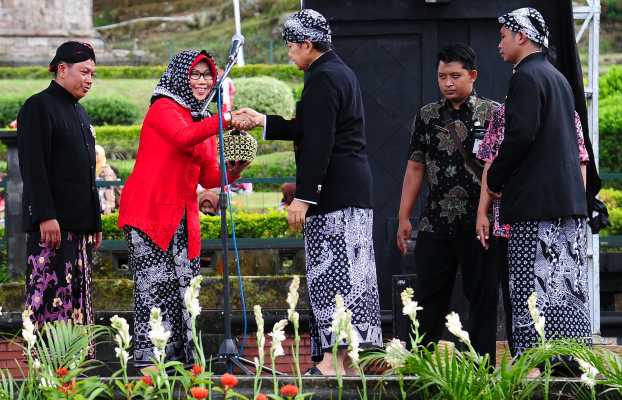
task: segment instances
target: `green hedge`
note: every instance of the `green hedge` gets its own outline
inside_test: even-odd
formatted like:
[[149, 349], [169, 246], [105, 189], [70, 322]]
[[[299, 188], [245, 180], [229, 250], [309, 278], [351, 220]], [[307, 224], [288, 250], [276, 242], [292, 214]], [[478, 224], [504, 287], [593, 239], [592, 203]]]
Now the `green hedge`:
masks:
[[134, 124], [141, 121], [142, 117], [140, 111], [136, 105], [122, 97], [96, 97], [86, 98], [82, 103], [90, 118], [93, 125], [127, 125]]
[[599, 198], [607, 205], [608, 209], [611, 226], [601, 232], [602, 236], [613, 235], [622, 235], [622, 190], [608, 189], [602, 189], [599, 194]]
[[609, 69], [607, 73], [603, 75], [599, 79], [599, 95], [601, 100], [607, 98], [611, 96], [617, 95], [622, 93], [622, 66], [614, 66]]
[[[291, 176], [295, 176], [295, 163], [293, 151], [281, 151], [256, 157], [252, 164], [244, 171], [243, 177], [262, 178]], [[111, 159], [109, 163], [117, 172], [118, 178], [125, 181], [131, 172], [136, 159], [120, 160]], [[273, 189], [279, 185], [266, 185], [262, 184], [256, 186], [256, 190]]]
[[235, 100], [235, 104], [236, 108], [249, 107], [266, 114], [277, 114], [288, 118], [293, 115], [295, 103], [293, 93], [290, 87], [280, 80], [270, 77], [265, 76], [263, 77], [240, 78], [235, 80], [236, 91]]
[[26, 99], [22, 96], [7, 94], [4, 95], [0, 94], [0, 127], [5, 127], [11, 122], [16, 119], [19, 111]]
[[[241, 77], [270, 76], [278, 79], [290, 81], [302, 80], [303, 76], [303, 72], [297, 69], [294, 65], [284, 64], [250, 64], [245, 66], [233, 68], [230, 76], [234, 78]], [[159, 66], [98, 66], [96, 73], [97, 79], [158, 79], [163, 73], [166, 67], [161, 65]], [[0, 67], [0, 79], [50, 79], [53, 75], [44, 67]]]
[[601, 101], [599, 107], [599, 129], [600, 151], [600, 166], [605, 170], [617, 172], [622, 171], [622, 151], [620, 151], [620, 143], [622, 140], [622, 93], [609, 96]]
[[[92, 121], [93, 125], [127, 125], [139, 122], [141, 117], [139, 109], [131, 102], [120, 96], [111, 96], [107, 97], [95, 97], [87, 98], [81, 102]], [[17, 117], [18, 112], [28, 97], [24, 96], [10, 95], [0, 95], [0, 127], [6, 126]]]
[[[256, 214], [239, 212], [234, 214], [234, 218], [236, 229], [236, 237], [241, 238], [259, 238], [263, 239], [293, 237], [297, 236], [288, 229], [286, 212], [274, 211], [266, 214]], [[220, 216], [201, 216], [200, 221], [202, 239], [216, 239], [220, 237]], [[124, 233], [117, 227], [118, 215], [116, 214], [102, 216], [103, 238], [106, 240], [120, 240], [124, 239]], [[231, 224], [228, 224], [230, 234], [231, 232]]]
[[96, 143], [100, 145], [105, 149], [107, 158], [110, 160], [119, 159], [123, 160], [128, 159], [135, 159], [138, 146], [141, 126], [139, 125], [122, 126], [114, 125], [109, 125], [105, 126], [98, 126], [95, 128], [96, 136]]

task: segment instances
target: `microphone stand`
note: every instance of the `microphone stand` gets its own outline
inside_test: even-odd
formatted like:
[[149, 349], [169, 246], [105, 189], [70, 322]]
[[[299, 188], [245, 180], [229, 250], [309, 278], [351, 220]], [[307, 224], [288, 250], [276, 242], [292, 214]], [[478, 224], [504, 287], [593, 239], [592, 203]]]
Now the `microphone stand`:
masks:
[[[219, 362], [224, 363], [226, 371], [231, 373], [234, 366], [238, 367], [245, 375], [255, 375], [247, 366], [255, 366], [253, 361], [241, 357], [231, 332], [231, 311], [229, 275], [228, 254], [229, 248], [228, 244], [227, 211], [228, 199], [229, 193], [226, 192], [227, 180], [226, 164], [224, 150], [224, 130], [222, 116], [222, 85], [233, 67], [237, 58], [239, 47], [238, 49], [229, 56], [227, 65], [222, 75], [208, 96], [204, 105], [199, 113], [205, 118], [208, 114], [207, 108], [215, 96], [217, 96], [217, 113], [219, 120], [219, 149], [220, 171], [220, 184], [219, 205], [221, 221], [221, 237], [223, 256], [223, 296], [224, 338], [219, 347], [218, 358]], [[264, 371], [273, 372], [268, 367], [262, 366]], [[276, 374], [282, 374], [277, 371]]]

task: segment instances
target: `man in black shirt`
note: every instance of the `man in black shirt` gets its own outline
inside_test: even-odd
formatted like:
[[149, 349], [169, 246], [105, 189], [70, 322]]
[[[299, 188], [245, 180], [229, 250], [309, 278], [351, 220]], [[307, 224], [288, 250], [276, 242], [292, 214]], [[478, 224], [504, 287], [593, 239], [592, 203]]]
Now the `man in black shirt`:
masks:
[[91, 46], [86, 43], [71, 41], [60, 45], [48, 69], [56, 75], [47, 89], [29, 98], [18, 114], [18, 145], [20, 168], [23, 181], [23, 226], [28, 235], [27, 244], [26, 307], [30, 309], [32, 321], [40, 327], [47, 321], [72, 319], [74, 323], [93, 324], [91, 289], [91, 271], [92, 249], [98, 247], [102, 237], [99, 199], [95, 183], [95, 140], [88, 116], [78, 101], [91, 90], [95, 68], [95, 55]]
[[410, 148], [410, 156], [404, 178], [400, 208], [397, 241], [402, 254], [406, 252], [406, 241], [410, 239], [412, 231], [410, 218], [426, 176], [429, 187], [427, 203], [419, 223], [415, 252], [416, 285], [415, 298], [423, 308], [420, 317], [420, 326], [427, 342], [438, 341], [441, 337], [458, 266], [462, 269], [464, 293], [469, 301], [469, 320], [467, 326], [474, 348], [482, 354], [488, 353], [494, 363], [495, 349], [497, 290], [497, 276], [486, 253], [473, 232], [481, 184], [482, 164], [474, 157], [485, 127], [497, 103], [475, 95], [474, 86], [477, 76], [475, 51], [463, 44], [455, 44], [443, 48], [438, 55], [438, 83], [444, 99], [422, 107], [416, 115]]

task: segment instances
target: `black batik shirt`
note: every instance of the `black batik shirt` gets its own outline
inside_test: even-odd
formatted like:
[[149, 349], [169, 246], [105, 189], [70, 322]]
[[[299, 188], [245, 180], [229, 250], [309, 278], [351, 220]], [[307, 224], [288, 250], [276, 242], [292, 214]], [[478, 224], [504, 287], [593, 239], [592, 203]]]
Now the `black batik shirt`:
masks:
[[[411, 138], [409, 160], [425, 164], [427, 182], [430, 188], [426, 206], [419, 222], [419, 231], [442, 236], [453, 236], [460, 232], [474, 229], [481, 184], [477, 171], [465, 165], [465, 160], [456, 144], [458, 138], [468, 157], [475, 158], [473, 153], [476, 140], [473, 131], [476, 127], [486, 127], [493, 111], [500, 104], [473, 94], [457, 111], [445, 99], [422, 107], [416, 115]], [[456, 140], [452, 139], [451, 131], [455, 132]]]

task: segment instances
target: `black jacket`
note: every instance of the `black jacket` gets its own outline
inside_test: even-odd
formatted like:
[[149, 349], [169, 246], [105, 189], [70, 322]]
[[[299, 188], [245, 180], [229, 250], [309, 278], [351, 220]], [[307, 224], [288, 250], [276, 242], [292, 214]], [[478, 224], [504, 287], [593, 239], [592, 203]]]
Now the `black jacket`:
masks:
[[101, 232], [100, 204], [95, 182], [95, 141], [88, 116], [83, 108], [70, 93], [53, 80], [47, 89], [29, 98], [20, 110], [18, 117], [18, 149], [20, 169], [23, 181], [23, 227], [26, 232], [38, 231], [41, 220], [57, 219], [62, 230], [80, 233]]
[[301, 99], [296, 106], [296, 114], [294, 120], [286, 120], [281, 117], [272, 115], [267, 117], [266, 126], [266, 140], [293, 140], [296, 157], [296, 198], [315, 203], [309, 210], [308, 215], [326, 213], [347, 207], [372, 208], [372, 179], [366, 147], [363, 101], [358, 81], [354, 73], [334, 52], [330, 51], [324, 54], [313, 63], [305, 73], [305, 82]]
[[488, 173], [488, 186], [493, 191], [503, 193], [501, 220], [505, 223], [533, 220], [549, 220], [560, 217], [587, 216], [586, 196], [580, 169], [574, 117], [575, 108], [573, 93], [565, 77], [548, 61], [543, 53], [536, 53], [527, 57], [516, 67], [516, 71], [511, 80], [506, 105], [505, 136], [498, 153]]

